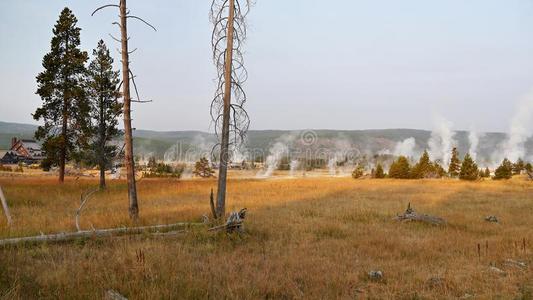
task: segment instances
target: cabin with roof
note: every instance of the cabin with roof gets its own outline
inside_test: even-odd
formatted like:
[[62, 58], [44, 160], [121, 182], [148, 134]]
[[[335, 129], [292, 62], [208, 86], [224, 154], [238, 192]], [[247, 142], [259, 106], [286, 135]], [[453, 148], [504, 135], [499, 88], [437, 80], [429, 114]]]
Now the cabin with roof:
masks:
[[0, 163], [5, 164], [13, 164], [24, 163], [31, 164], [41, 162], [44, 158], [44, 153], [41, 147], [35, 140], [25, 139], [19, 139], [13, 136], [11, 144], [11, 148], [7, 151], [0, 153]]

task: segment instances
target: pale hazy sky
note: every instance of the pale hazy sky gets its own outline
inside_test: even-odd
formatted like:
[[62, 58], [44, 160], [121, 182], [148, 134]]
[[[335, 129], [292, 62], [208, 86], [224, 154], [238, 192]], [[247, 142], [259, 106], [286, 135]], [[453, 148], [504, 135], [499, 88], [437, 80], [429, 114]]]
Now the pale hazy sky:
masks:
[[[533, 1], [528, 0], [276, 0], [258, 0], [249, 17], [250, 26], [246, 57], [250, 77], [246, 87], [249, 98], [248, 108], [254, 129], [297, 129], [310, 128], [333, 129], [404, 128], [431, 129], [434, 115], [440, 115], [454, 123], [456, 129], [467, 129], [472, 126], [485, 131], [506, 131], [519, 99], [533, 89]], [[216, 74], [210, 56], [210, 39], [211, 25], [208, 18], [209, 0], [128, 0], [132, 12], [147, 19], [159, 29], [156, 33], [134, 21], [130, 22], [131, 48], [140, 48], [132, 57], [132, 63], [142, 95], [155, 103], [134, 106], [134, 127], [161, 130], [210, 130], [209, 104], [215, 88], [214, 79]], [[113, 49], [117, 46], [107, 34], [117, 32], [112, 24], [117, 12], [109, 10], [94, 17], [89, 16], [95, 7], [114, 1], [50, 0], [1, 0], [0, 21], [0, 121], [33, 122], [30, 115], [40, 103], [36, 90], [35, 76], [42, 70], [41, 59], [50, 48], [51, 31], [63, 6], [69, 6], [78, 18], [83, 48], [90, 51], [102, 37]]]

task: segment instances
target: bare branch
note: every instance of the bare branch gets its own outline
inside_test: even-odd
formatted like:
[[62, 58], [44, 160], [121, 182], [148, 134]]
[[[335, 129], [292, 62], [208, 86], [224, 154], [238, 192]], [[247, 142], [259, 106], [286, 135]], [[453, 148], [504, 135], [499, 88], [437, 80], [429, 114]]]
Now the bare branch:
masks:
[[107, 4], [109, 5], [105, 5], [98, 8], [94, 11], [93, 12], [91, 15], [92, 16], [94, 16], [95, 13], [99, 11], [108, 7], [113, 7], [120, 8], [120, 6], [119, 5], [111, 4]]
[[157, 32], [157, 29], [152, 25], [146, 21], [139, 17], [135, 16], [131, 15], [133, 16], [128, 15], [127, 18], [130, 18], [139, 20], [146, 24], [146, 25], [150, 27], [155, 31]]

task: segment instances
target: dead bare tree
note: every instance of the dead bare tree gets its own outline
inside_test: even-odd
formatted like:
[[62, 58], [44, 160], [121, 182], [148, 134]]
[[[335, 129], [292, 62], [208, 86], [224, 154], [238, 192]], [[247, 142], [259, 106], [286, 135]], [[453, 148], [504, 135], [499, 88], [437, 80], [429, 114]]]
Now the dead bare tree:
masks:
[[250, 124], [248, 113], [244, 108], [247, 97], [242, 86], [247, 79], [247, 72], [244, 66], [243, 46], [247, 34], [246, 17], [252, 5], [252, 0], [213, 0], [211, 6], [210, 17], [214, 27], [212, 34], [212, 42], [213, 58], [218, 74], [218, 83], [216, 92], [211, 104], [211, 116], [214, 123], [215, 133], [220, 141], [213, 149], [214, 155], [216, 148], [220, 149], [219, 171], [216, 210], [215, 218], [223, 218], [225, 214], [225, 207], [227, 170], [229, 159], [230, 147], [239, 147], [243, 142]]
[[[105, 8], [113, 7], [119, 9], [120, 22], [113, 22], [112, 24], [119, 26], [121, 33], [121, 38], [117, 39], [111, 35], [114, 40], [121, 43], [121, 50], [119, 51], [122, 57], [122, 81], [118, 88], [122, 87], [123, 107], [124, 131], [125, 144], [124, 149], [124, 160], [126, 168], [128, 187], [129, 209], [130, 218], [134, 220], [138, 218], [139, 211], [136, 187], [135, 173], [133, 153], [133, 140], [131, 112], [131, 102], [143, 103], [152, 101], [142, 101], [139, 96], [133, 73], [130, 68], [130, 64], [129, 55], [137, 49], [129, 51], [129, 38], [127, 28], [127, 23], [128, 19], [134, 19], [142, 22], [156, 31], [156, 28], [138, 16], [131, 15], [127, 7], [126, 0], [120, 0], [119, 5], [113, 4], [104, 5], [96, 9], [92, 14], [93, 15], [97, 12]], [[138, 99], [131, 99], [130, 82], [132, 82]]]

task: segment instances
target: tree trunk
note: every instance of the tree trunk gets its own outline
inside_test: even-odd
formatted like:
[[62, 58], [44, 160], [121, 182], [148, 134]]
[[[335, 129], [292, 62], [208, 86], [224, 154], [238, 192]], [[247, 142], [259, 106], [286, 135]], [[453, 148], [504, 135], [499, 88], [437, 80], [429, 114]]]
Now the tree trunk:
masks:
[[67, 139], [67, 126], [68, 118], [67, 105], [68, 101], [65, 97], [63, 105], [64, 106], [62, 116], [62, 120], [61, 143], [61, 147], [59, 155], [59, 182], [62, 183], [64, 182], [65, 174], [66, 157]]
[[134, 220], [138, 218], [139, 209], [138, 208], [136, 185], [133, 155], [132, 132], [131, 117], [131, 106], [129, 60], [128, 45], [127, 22], [127, 11], [126, 0], [121, 0], [120, 3], [121, 39], [122, 49], [122, 69], [123, 91], [123, 100], [125, 141], [125, 145], [124, 149], [125, 153], [125, 161], [128, 186], [129, 210], [130, 218]]
[[229, 157], [229, 132], [230, 110], [232, 87], [232, 64], [233, 60], [234, 28], [235, 4], [235, 0], [230, 0], [227, 34], [227, 42], [225, 64], [225, 86], [224, 97], [223, 120], [222, 130], [221, 149], [219, 167], [219, 173], [217, 202], [217, 206], [216, 210], [218, 218], [223, 218], [225, 215], [225, 205], [227, 176], [227, 168]]
[[[67, 154], [68, 126], [68, 106], [69, 102], [66, 89], [63, 89], [63, 101], [62, 120], [61, 143], [60, 147], [61, 147], [59, 155], [59, 182], [64, 184], [65, 172], [66, 158]], [[65, 42], [65, 57], [68, 57], [69, 41], [69, 35], [67, 34]], [[63, 81], [64, 79], [63, 85], [67, 85], [68, 79], [68, 74], [64, 73], [63, 76]]]
[[98, 157], [100, 173], [100, 182], [99, 186], [101, 190], [105, 189], [106, 185], [105, 181], [106, 155], [105, 147], [106, 145], [106, 129], [104, 100], [101, 96], [99, 106], [100, 106], [99, 119], [100, 117], [99, 124], [99, 152]]

